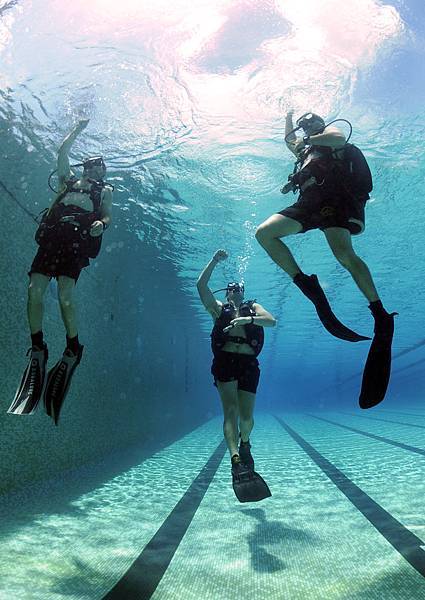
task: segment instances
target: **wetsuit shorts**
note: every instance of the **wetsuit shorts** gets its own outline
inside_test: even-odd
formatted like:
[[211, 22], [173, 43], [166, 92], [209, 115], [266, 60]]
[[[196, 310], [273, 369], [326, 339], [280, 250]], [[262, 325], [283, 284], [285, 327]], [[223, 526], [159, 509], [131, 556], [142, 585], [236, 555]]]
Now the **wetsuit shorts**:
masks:
[[214, 377], [214, 385], [217, 385], [217, 381], [223, 382], [238, 381], [238, 390], [249, 392], [255, 394], [258, 386], [260, 375], [259, 363], [255, 356], [243, 354], [221, 351], [216, 354], [212, 362], [211, 372]]
[[53, 250], [40, 247], [32, 263], [30, 270], [28, 274], [39, 273], [51, 278], [57, 278], [60, 276], [66, 276], [77, 281], [82, 269], [89, 265], [89, 258], [81, 256], [77, 249], [68, 246], [66, 247], [60, 247]]
[[301, 223], [303, 228], [300, 233], [315, 229], [324, 230], [331, 227], [341, 227], [349, 230], [352, 235], [357, 235], [363, 232], [365, 227], [365, 204], [366, 200], [355, 199], [345, 194], [340, 193], [336, 195], [321, 193], [316, 187], [305, 191], [298, 199], [296, 203], [278, 212], [278, 214], [289, 217]]

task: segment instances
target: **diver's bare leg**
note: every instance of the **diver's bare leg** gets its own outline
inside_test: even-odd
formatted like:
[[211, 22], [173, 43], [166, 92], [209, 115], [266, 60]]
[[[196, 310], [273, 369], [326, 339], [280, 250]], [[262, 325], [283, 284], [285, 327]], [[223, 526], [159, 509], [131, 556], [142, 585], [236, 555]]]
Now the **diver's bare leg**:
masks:
[[68, 338], [73, 338], [78, 335], [77, 326], [76, 309], [74, 297], [75, 280], [65, 276], [60, 276], [58, 279], [58, 292], [62, 318], [67, 332]]
[[347, 229], [336, 227], [325, 229], [324, 231], [327, 241], [334, 255], [342, 266], [348, 270], [360, 290], [371, 304], [380, 299], [368, 267], [364, 261], [356, 254], [352, 246], [351, 234]]
[[255, 235], [257, 240], [266, 251], [275, 263], [280, 267], [293, 279], [301, 270], [294, 258], [288, 247], [282, 242], [280, 238], [298, 233], [302, 230], [302, 225], [297, 221], [288, 217], [279, 214], [275, 214], [270, 217], [258, 227]]
[[49, 277], [39, 273], [31, 273], [28, 290], [27, 313], [31, 334], [35, 334], [42, 330], [43, 310], [43, 298], [49, 282]]
[[223, 430], [231, 458], [234, 455], [239, 453], [238, 446], [238, 416], [239, 418], [237, 381], [225, 382], [217, 381], [217, 388], [219, 392], [222, 403], [224, 419]]
[[247, 442], [249, 438], [254, 425], [253, 413], [254, 409], [256, 394], [242, 390], [238, 390], [239, 421], [239, 428], [242, 442]]

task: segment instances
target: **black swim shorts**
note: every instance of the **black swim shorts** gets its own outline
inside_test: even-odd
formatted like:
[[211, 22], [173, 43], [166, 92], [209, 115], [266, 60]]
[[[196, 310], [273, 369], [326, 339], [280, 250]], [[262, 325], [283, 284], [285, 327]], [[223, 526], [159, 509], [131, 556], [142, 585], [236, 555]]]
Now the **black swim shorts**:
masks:
[[89, 265], [89, 259], [80, 255], [77, 249], [67, 247], [57, 248], [53, 251], [40, 247], [32, 263], [30, 270], [28, 274], [39, 273], [51, 278], [56, 278], [60, 276], [67, 276], [77, 281], [82, 269]]
[[289, 217], [299, 222], [304, 227], [299, 233], [304, 233], [309, 230], [317, 229], [324, 230], [331, 227], [341, 227], [349, 230], [352, 235], [357, 235], [363, 232], [365, 227], [365, 200], [354, 199], [345, 194], [341, 194], [333, 196], [330, 194], [324, 194], [315, 189], [308, 189], [298, 199], [296, 203], [278, 212], [278, 214]]
[[255, 394], [259, 383], [260, 372], [258, 360], [255, 356], [221, 351], [215, 355], [211, 368], [211, 372], [214, 377], [214, 386], [218, 382], [224, 382], [237, 381], [239, 390], [250, 392]]

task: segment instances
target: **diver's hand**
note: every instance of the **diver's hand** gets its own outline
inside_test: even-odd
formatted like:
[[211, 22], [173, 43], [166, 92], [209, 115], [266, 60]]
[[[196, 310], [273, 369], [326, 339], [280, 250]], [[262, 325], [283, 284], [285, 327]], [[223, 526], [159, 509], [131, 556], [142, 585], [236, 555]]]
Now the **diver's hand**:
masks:
[[97, 220], [92, 223], [90, 230], [90, 235], [93, 237], [98, 237], [103, 234], [104, 229], [103, 222], [99, 220]]
[[68, 154], [72, 146], [79, 135], [87, 126], [89, 122], [89, 119], [83, 119], [78, 122], [68, 134], [63, 141], [59, 148], [58, 155], [58, 171], [59, 179], [64, 177], [68, 177], [70, 169], [69, 164]]
[[286, 194], [290, 192], [293, 192], [296, 188], [295, 184], [294, 183], [291, 178], [291, 180], [282, 187], [280, 191], [282, 194]]
[[75, 131], [79, 133], [81, 133], [87, 126], [89, 122], [89, 119], [83, 119], [79, 121], [75, 128]]
[[214, 255], [212, 259], [213, 260], [217, 262], [217, 263], [226, 260], [228, 257], [228, 255], [226, 251], [224, 250], [217, 250]]
[[228, 326], [223, 329], [223, 332], [226, 333], [235, 327], [238, 326], [246, 325], [251, 324], [251, 317], [237, 317], [231, 321], [229, 326]]

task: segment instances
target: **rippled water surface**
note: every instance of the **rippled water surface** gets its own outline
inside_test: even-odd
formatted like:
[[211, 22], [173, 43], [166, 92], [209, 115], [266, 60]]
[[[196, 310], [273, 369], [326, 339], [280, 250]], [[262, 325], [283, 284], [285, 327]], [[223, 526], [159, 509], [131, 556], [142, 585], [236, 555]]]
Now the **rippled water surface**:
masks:
[[[415, 146], [423, 133], [422, 112], [418, 96], [402, 93], [415, 77], [400, 70], [399, 85], [390, 76], [388, 63], [396, 64], [415, 51], [417, 43], [397, 7], [361, 1], [353, 22], [351, 4], [338, 8], [338, 23], [333, 17], [333, 2], [326, 2], [320, 11], [314, 2], [200, 2], [191, 7], [185, 2], [63, 2], [45, 1], [5, 3], [2, 14], [1, 112], [9, 131], [19, 143], [21, 157], [4, 155], [19, 199], [33, 213], [43, 204], [46, 191], [40, 175], [50, 171], [60, 139], [78, 118], [90, 117], [90, 127], [73, 149], [76, 160], [86, 153], [104, 153], [116, 188], [116, 211], [126, 211], [128, 224], [159, 246], [181, 275], [181, 286], [191, 299], [194, 294], [193, 284], [202, 266], [217, 247], [227, 248], [231, 259], [213, 275], [218, 288], [228, 279], [245, 278], [248, 292], [279, 318], [280, 327], [270, 334], [268, 347], [282, 364], [296, 370], [301, 354], [308, 359], [311, 374], [332, 360], [351, 373], [351, 362], [364, 360], [362, 348], [343, 348], [320, 330], [313, 313], [301, 299], [299, 307], [288, 279], [278, 272], [253, 238], [256, 226], [268, 216], [294, 200], [278, 192], [293, 164], [283, 144], [284, 113], [292, 106], [298, 114], [313, 108], [331, 119], [340, 116], [351, 119], [354, 127], [353, 141], [363, 149], [375, 174], [375, 190], [367, 212], [367, 232], [355, 242], [359, 252], [369, 263], [385, 301], [401, 312], [396, 351], [417, 342], [418, 313], [409, 305], [410, 257], [421, 254], [421, 231], [416, 214], [421, 198], [422, 163]], [[371, 320], [366, 306], [345, 271], [335, 263], [319, 232], [293, 238], [291, 246], [306, 272], [318, 272], [341, 318], [365, 333], [371, 332]], [[31, 191], [28, 168], [19, 170], [23, 148], [31, 173]], [[416, 306], [422, 306], [423, 287], [415, 289]], [[197, 316], [209, 328], [208, 318], [197, 306]], [[40, 194], [34, 194], [34, 176], [40, 183]], [[268, 382], [277, 374], [270, 368]]]

